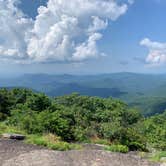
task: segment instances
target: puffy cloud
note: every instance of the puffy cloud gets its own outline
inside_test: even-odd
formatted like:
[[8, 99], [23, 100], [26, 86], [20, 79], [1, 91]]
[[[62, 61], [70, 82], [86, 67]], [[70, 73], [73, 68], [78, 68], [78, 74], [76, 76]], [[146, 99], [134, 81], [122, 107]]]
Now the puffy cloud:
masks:
[[99, 30], [105, 29], [107, 27], [108, 23], [108, 21], [105, 21], [99, 18], [100, 17], [92, 16], [93, 21], [92, 25], [89, 26], [88, 31], [89, 32], [95, 32]]
[[71, 62], [82, 61], [91, 58], [97, 57], [104, 54], [98, 50], [97, 45], [97, 41], [101, 39], [102, 35], [100, 31], [106, 29], [108, 25], [109, 20], [115, 21], [117, 19], [127, 11], [127, 4], [121, 4], [120, 6], [116, 0], [71, 0], [67, 2], [64, 0], [49, 0], [46, 6], [40, 6], [38, 9], [38, 14], [35, 20], [33, 20], [24, 15], [21, 10], [17, 6], [20, 0], [0, 0], [0, 20], [1, 27], [0, 28], [1, 32], [0, 37], [0, 57], [4, 59], [11, 59], [16, 62], [27, 63], [38, 62], [36, 63], [59, 62]]
[[166, 43], [154, 42], [147, 38], [143, 39], [140, 43], [142, 45], [148, 48], [149, 49], [149, 53], [146, 59], [146, 62], [152, 64], [158, 65], [166, 63]]
[[75, 48], [75, 51], [73, 55], [72, 59], [76, 61], [80, 61], [81, 59], [81, 61], [89, 58], [90, 57], [94, 57], [99, 54], [97, 49], [96, 46], [96, 41], [100, 39], [102, 36], [102, 35], [98, 33], [96, 33], [92, 34], [91, 36], [89, 36], [88, 40]]
[[18, 59], [16, 60], [26, 59], [28, 56], [25, 51], [27, 46], [28, 34], [31, 28], [32, 28], [33, 22], [31, 19], [25, 17], [23, 13], [16, 7], [16, 4], [19, 2], [16, 0], [11, 0], [3, 1], [5, 0], [0, 0], [0, 26], [1, 24], [0, 29], [0, 58], [3, 59]]

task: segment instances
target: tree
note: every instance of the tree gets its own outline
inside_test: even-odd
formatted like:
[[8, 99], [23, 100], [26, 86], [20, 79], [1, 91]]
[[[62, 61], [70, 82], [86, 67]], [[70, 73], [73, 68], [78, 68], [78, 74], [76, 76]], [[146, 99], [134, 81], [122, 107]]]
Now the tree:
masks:
[[43, 94], [34, 94], [33, 96], [28, 99], [27, 104], [29, 108], [35, 111], [38, 111], [39, 112], [44, 110], [51, 106], [51, 100], [50, 98]]

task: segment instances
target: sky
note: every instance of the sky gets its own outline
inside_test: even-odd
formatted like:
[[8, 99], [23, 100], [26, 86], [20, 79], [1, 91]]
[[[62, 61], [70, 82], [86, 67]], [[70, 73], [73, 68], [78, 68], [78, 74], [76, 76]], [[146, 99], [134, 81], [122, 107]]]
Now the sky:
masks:
[[166, 23], [165, 19], [166, 13], [166, 0], [71, 0], [67, 2], [63, 0], [0, 0], [0, 70], [0, 74], [4, 75], [8, 74], [13, 75], [27, 73], [39, 73], [60, 74], [64, 73], [73, 74], [94, 74], [101, 73], [124, 72], [151, 73], [166, 73], [166, 35], [165, 31], [166, 27]]

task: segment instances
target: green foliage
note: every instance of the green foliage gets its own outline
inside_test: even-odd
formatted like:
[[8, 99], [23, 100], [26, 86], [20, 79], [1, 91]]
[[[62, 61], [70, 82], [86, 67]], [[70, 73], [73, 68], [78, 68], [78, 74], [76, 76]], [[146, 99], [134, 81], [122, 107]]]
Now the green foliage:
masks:
[[112, 145], [108, 146], [104, 149], [112, 152], [117, 152], [126, 153], [130, 150], [129, 149], [127, 146], [123, 145]]
[[[166, 158], [166, 151], [158, 151], [160, 152], [156, 152], [154, 155], [153, 153], [151, 157], [150, 155], [150, 159], [153, 161], [158, 161], [156, 162], [161, 161], [162, 158]], [[166, 162], [166, 160], [164, 161], [162, 162]]]
[[16, 88], [17, 89], [10, 90], [4, 89], [0, 89], [0, 121], [5, 120], [7, 116], [9, 116], [11, 112], [11, 110], [17, 106], [19, 104], [25, 104], [28, 98], [31, 97], [32, 93], [33, 92], [29, 90]]
[[[38, 135], [42, 135], [46, 133], [51, 133], [56, 136], [61, 137], [62, 141], [69, 142], [87, 142], [93, 140], [95, 137], [102, 144], [118, 144], [126, 146], [131, 150], [147, 151], [147, 144], [165, 151], [166, 145], [166, 113], [148, 118], [145, 119], [137, 110], [128, 108], [126, 104], [118, 100], [110, 98], [106, 99], [95, 97], [81, 96], [75, 93], [71, 95], [58, 97], [51, 99], [43, 94], [35, 93], [31, 91], [23, 89], [16, 89], [10, 90], [2, 89], [0, 92], [0, 96], [3, 96], [0, 102], [0, 119], [5, 121], [9, 126], [13, 126], [22, 130], [29, 134]], [[45, 138], [40, 137], [39, 139], [34, 138], [32, 142], [39, 144], [56, 149], [58, 145], [45, 145]], [[66, 149], [68, 145], [64, 143]]]
[[[66, 94], [70, 94], [74, 92], [77, 92], [82, 95], [95, 96], [104, 97], [108, 97], [113, 96], [111, 97], [119, 98], [124, 101], [128, 103], [132, 107], [136, 107], [140, 110], [143, 115], [150, 116], [154, 115], [157, 113], [162, 113], [166, 108], [166, 74], [157, 75], [149, 74], [125, 73], [113, 73], [111, 74], [102, 74], [98, 75], [88, 76], [82, 75], [84, 76], [64, 75], [30, 74], [22, 76], [17, 78], [5, 80], [1, 79], [1, 86], [14, 86], [29, 87], [39, 92], [43, 92], [50, 96], [61, 96]], [[25, 99], [24, 95], [19, 99]]]
[[26, 143], [33, 144], [41, 146], [44, 146], [49, 148], [53, 150], [65, 151], [67, 150], [76, 149], [80, 149], [81, 147], [82, 146], [75, 144], [71, 144], [63, 141], [62, 142], [60, 138], [56, 136], [51, 134], [46, 134], [48, 135], [28, 135], [28, 137], [26, 141]]
[[25, 142], [29, 144], [39, 145], [40, 146], [44, 146], [51, 149], [56, 150], [63, 151], [75, 149], [80, 149], [82, 148], [81, 145], [76, 144], [72, 144], [62, 141], [61, 138], [55, 135], [51, 134], [40, 135], [35, 134], [31, 135], [26, 133], [26, 131], [21, 130], [17, 127], [10, 126], [5, 124], [6, 123], [0, 123], [0, 138], [3, 133], [14, 133], [26, 135], [26, 137]]
[[0, 123], [0, 136], [4, 133], [13, 133], [20, 134], [24, 134], [26, 133], [22, 130], [21, 130], [17, 127], [9, 126], [4, 123]]
[[147, 146], [138, 142], [131, 142], [127, 144], [129, 145], [128, 146], [131, 151], [139, 150], [140, 151], [147, 151], [149, 150], [145, 147]]
[[51, 101], [48, 97], [43, 94], [33, 94], [33, 96], [27, 100], [27, 104], [29, 108], [35, 111], [42, 111], [46, 109], [50, 106], [51, 106]]
[[0, 92], [0, 110], [1, 116], [0, 120], [3, 120], [3, 118], [6, 118], [4, 117], [10, 114], [10, 109], [14, 103], [13, 100], [13, 99], [9, 92], [5, 89], [1, 89]]
[[136, 98], [129, 102], [129, 106], [131, 107], [135, 107], [135, 108], [139, 109], [142, 114], [147, 117], [152, 116], [156, 114], [161, 114], [165, 111], [166, 107], [166, 97], [158, 97], [154, 96], [150, 96], [148, 97], [142, 97]]
[[166, 111], [165, 113], [158, 115], [153, 116], [149, 118], [147, 118], [143, 121], [139, 122], [137, 126], [137, 130], [138, 130], [144, 134], [149, 144], [154, 147], [162, 150], [166, 150]]
[[111, 144], [109, 140], [105, 139], [98, 138], [94, 138], [89, 142], [91, 143], [103, 145], [110, 145]]

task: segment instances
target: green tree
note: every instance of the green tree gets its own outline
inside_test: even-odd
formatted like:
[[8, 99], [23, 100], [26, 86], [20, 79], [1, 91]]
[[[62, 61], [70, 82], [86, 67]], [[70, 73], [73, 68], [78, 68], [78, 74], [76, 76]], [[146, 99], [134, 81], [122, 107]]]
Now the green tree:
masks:
[[29, 98], [28, 98], [27, 102], [27, 106], [32, 110], [36, 111], [40, 111], [39, 112], [44, 110], [51, 106], [51, 99], [45, 95], [43, 94], [34, 94], [34, 95]]

